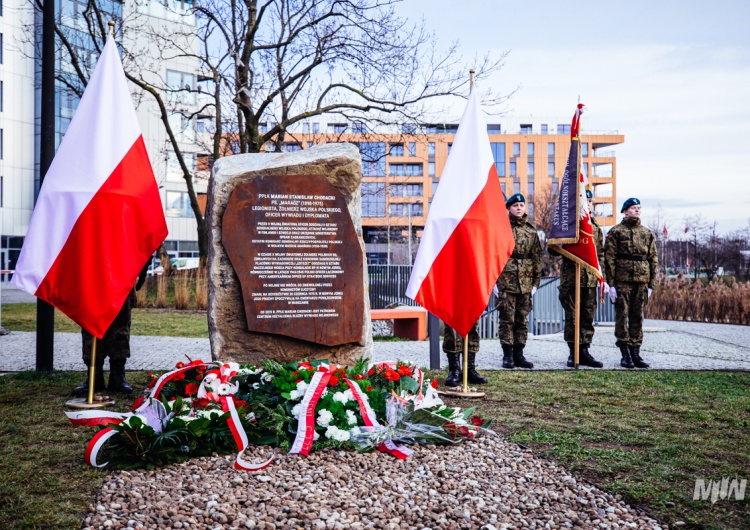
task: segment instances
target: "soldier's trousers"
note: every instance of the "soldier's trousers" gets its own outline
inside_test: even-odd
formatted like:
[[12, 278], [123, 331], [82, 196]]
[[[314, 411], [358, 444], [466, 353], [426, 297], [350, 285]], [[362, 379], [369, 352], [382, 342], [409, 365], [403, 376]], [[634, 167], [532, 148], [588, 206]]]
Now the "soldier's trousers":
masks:
[[[579, 312], [580, 318], [579, 343], [583, 345], [590, 345], [594, 335], [594, 319], [597, 306], [597, 287], [581, 287], [580, 292], [580, 301]], [[575, 287], [566, 287], [559, 287], [559, 300], [564, 310], [565, 316], [564, 339], [567, 343], [574, 343], [575, 339]]]
[[[443, 345], [442, 348], [445, 353], [463, 353], [463, 341], [461, 336], [452, 328], [449, 325], [445, 324]], [[479, 351], [480, 341], [478, 333], [478, 323], [475, 323], [468, 335], [468, 351], [471, 353], [475, 353]]]
[[[102, 365], [107, 355], [111, 361], [124, 360], [130, 357], [130, 345], [129, 345], [131, 321], [131, 311], [136, 302], [135, 290], [127, 297], [121, 309], [108, 329], [102, 339], [97, 341], [96, 352], [96, 365]], [[82, 349], [83, 361], [87, 366], [90, 364], [93, 335], [82, 329]]]
[[648, 298], [648, 289], [647, 284], [627, 282], [628, 283], [619, 283], [615, 285], [617, 296], [615, 303], [616, 320], [615, 331], [618, 346], [623, 344], [630, 345], [641, 345], [643, 338], [643, 332], [642, 328], [643, 320], [643, 314]]
[[499, 325], [499, 331], [500, 339], [502, 344], [526, 344], [528, 333], [528, 316], [532, 308], [532, 298], [531, 293], [524, 294], [520, 293], [511, 293], [500, 291], [498, 299]]

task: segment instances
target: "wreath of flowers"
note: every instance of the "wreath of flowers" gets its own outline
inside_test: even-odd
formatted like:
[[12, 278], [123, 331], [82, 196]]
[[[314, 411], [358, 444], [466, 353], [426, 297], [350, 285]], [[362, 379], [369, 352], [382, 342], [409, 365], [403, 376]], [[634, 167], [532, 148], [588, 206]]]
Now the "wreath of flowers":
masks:
[[97, 413], [90, 411], [66, 413], [74, 424], [100, 426], [100, 430], [88, 445], [87, 460], [94, 466], [100, 451], [110, 467], [126, 469], [149, 468], [184, 461], [192, 457], [239, 452], [236, 468], [251, 470], [262, 468], [241, 461], [241, 453], [249, 445], [272, 445], [288, 451], [307, 453], [298, 449], [301, 438], [308, 436], [312, 451], [328, 447], [368, 451], [376, 448], [400, 458], [408, 456], [409, 450], [394, 443], [450, 444], [474, 437], [490, 424], [472, 413], [474, 409], [462, 410], [445, 406], [436, 393], [437, 381], [426, 379], [418, 368], [402, 361], [370, 365], [363, 359], [351, 367], [328, 366], [325, 361], [302, 361], [283, 364], [268, 360], [257, 366], [240, 366], [234, 363], [206, 363], [198, 361], [177, 364], [174, 370], [164, 374], [153, 374], [145, 395], [133, 401], [130, 413]]

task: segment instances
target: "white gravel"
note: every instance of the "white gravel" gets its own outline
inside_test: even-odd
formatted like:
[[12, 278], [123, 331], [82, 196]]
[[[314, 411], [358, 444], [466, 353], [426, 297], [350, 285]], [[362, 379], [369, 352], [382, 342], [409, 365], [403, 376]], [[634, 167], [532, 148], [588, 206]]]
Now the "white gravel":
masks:
[[[485, 529], [599, 528], [603, 529], [662, 528], [659, 523], [613, 496], [575, 478], [563, 468], [495, 435], [451, 447], [416, 447], [413, 454], [403, 462], [381, 453], [362, 454], [329, 450], [316, 452], [307, 457], [277, 453], [277, 459], [267, 470], [253, 475], [232, 469], [233, 456], [205, 458], [150, 471], [115, 472], [106, 478], [102, 489], [83, 520], [83, 528], [187, 528], [204, 529], [245, 528], [270, 529], [293, 528], [334, 529], [362, 528]], [[259, 460], [267, 458], [270, 447], [253, 447], [247, 452]]]

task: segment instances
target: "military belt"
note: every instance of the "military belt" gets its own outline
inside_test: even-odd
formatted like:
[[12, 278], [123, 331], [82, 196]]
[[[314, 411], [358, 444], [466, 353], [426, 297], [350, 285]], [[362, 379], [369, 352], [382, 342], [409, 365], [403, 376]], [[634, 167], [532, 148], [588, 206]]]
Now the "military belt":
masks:
[[513, 252], [511, 256], [512, 258], [517, 259], [530, 259], [532, 258], [532, 254], [528, 253], [523, 253]]
[[618, 259], [636, 261], [647, 261], [648, 257], [645, 255], [633, 255], [621, 254], [617, 254], [616, 257]]

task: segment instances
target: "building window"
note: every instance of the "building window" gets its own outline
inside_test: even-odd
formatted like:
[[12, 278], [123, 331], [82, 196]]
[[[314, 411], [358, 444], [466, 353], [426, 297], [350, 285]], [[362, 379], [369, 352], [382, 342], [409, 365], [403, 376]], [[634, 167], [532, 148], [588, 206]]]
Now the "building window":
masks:
[[[3, 81], [0, 80], [0, 112], [4, 111], [3, 110], [3, 100], [4, 86]], [[2, 0], [0, 0], [1, 3]]]
[[362, 204], [362, 217], [385, 217], [385, 207], [386, 203], [385, 192], [386, 183], [378, 182], [364, 182], [361, 184]]
[[357, 134], [366, 134], [367, 130], [365, 124], [361, 122], [356, 122], [352, 124], [352, 133]]
[[447, 148], [447, 152], [449, 156], [452, 148], [452, 143], [448, 143]]
[[3, 197], [4, 177], [0, 176], [0, 208], [2, 208], [4, 204], [3, 201]]
[[[167, 181], [176, 182], [184, 182], [184, 176], [177, 157], [174, 151], [168, 150], [167, 153], [167, 164], [166, 177]], [[196, 157], [195, 153], [183, 153], [183, 159], [190, 173], [194, 174], [196, 170]]]
[[535, 168], [534, 166], [534, 162], [530, 161], [529, 160], [527, 167], [527, 173], [528, 177], [533, 177]]
[[194, 216], [187, 192], [167, 191], [166, 194], [166, 216], [171, 217], [175, 217], [190, 218]]
[[514, 181], [513, 184], [513, 193], [515, 194], [520, 193], [520, 182], [518, 181]]
[[423, 216], [423, 206], [421, 202], [418, 203], [393, 203], [389, 204], [389, 214], [392, 216], [401, 217], [414, 216]]
[[569, 124], [558, 124], [557, 127], [557, 133], [560, 134], [570, 134], [571, 132], [571, 125]]
[[529, 181], [527, 184], [527, 195], [530, 197], [534, 195], [534, 183], [533, 181]]
[[533, 142], [529, 142], [528, 144], [527, 142], [527, 156], [532, 157], [534, 156], [534, 144]]
[[555, 154], [555, 143], [550, 142], [549, 144], [548, 142], [548, 156], [554, 156]]
[[520, 155], [520, 143], [518, 142], [514, 142], [513, 145], [513, 157], [519, 157]]
[[552, 192], [553, 196], [557, 196], [557, 195], [559, 191], [559, 182], [555, 180], [555, 181], [552, 182]]
[[347, 128], [347, 124], [335, 123], [329, 123], [328, 126], [329, 133], [340, 134], [341, 134], [345, 133]]
[[423, 196], [423, 184], [391, 184], [389, 187], [389, 195], [396, 197], [419, 197]]
[[501, 142], [491, 142], [491, 149], [492, 151], [497, 173], [499, 177], [505, 177], [505, 143]]
[[174, 103], [191, 104], [195, 104], [195, 75], [183, 72], [171, 70], [167, 70], [167, 79], [168, 101]]
[[435, 156], [435, 142], [429, 142], [428, 145], [428, 156], [432, 157]]
[[285, 152], [293, 152], [301, 150], [302, 148], [301, 144], [297, 142], [285, 142], [282, 146], [282, 150]]
[[386, 150], [386, 146], [385, 142], [359, 142], [359, 148], [362, 159], [362, 175], [366, 177], [369, 176], [385, 176], [386, 172], [386, 164], [385, 160]]
[[532, 125], [530, 124], [521, 124], [520, 127], [520, 133], [523, 134], [532, 134]]
[[312, 141], [308, 141], [307, 144], [307, 148], [312, 148], [315, 144], [316, 143]]
[[0, 33], [0, 64], [3, 64], [3, 33]]
[[501, 129], [501, 125], [499, 124], [488, 124], [487, 126], [487, 130], [488, 134], [501, 134], [502, 130]]
[[428, 162], [428, 176], [434, 177], [436, 169], [435, 162]]
[[4, 138], [3, 129], [0, 128], [0, 160], [2, 160], [4, 156]]
[[506, 184], [505, 182], [501, 182], [501, 189], [504, 196], [506, 196]]
[[584, 157], [588, 157], [589, 155], [589, 144], [587, 143], [582, 143], [581, 146], [581, 156]]
[[304, 124], [303, 122], [303, 131], [302, 129], [303, 134], [309, 134], [310, 132], [310, 123], [305, 122]]
[[404, 156], [404, 146], [401, 142], [397, 144], [390, 144], [390, 150], [389, 155], [392, 156], [396, 157], [400, 157]]
[[416, 134], [417, 130], [417, 125], [413, 123], [402, 124], [402, 133], [405, 134]]
[[555, 175], [555, 163], [553, 162], [548, 162], [548, 176], [550, 177], [554, 177]]
[[548, 125], [546, 124], [541, 124], [541, 134], [548, 134]]
[[516, 170], [516, 162], [511, 162], [509, 163], [510, 169], [510, 175], [511, 177], [515, 177], [517, 175]]
[[581, 166], [582, 172], [585, 177], [588, 177], [588, 172], [589, 164], [587, 163], [583, 163]]
[[409, 142], [408, 145], [408, 152], [410, 157], [415, 157], [416, 155], [416, 143], [414, 142]]
[[178, 113], [173, 113], [169, 115], [168, 121], [177, 141], [183, 143], [193, 143], [195, 140], [195, 119]]
[[320, 126], [319, 122], [313, 122], [312, 125], [312, 133], [315, 134], [320, 132]]
[[423, 164], [419, 163], [420, 164], [389, 164], [389, 174], [392, 176], [423, 176]]
[[533, 223], [534, 219], [534, 206], [533, 202], [528, 202], [527, 204], [527, 208], [528, 218], [532, 220]]

